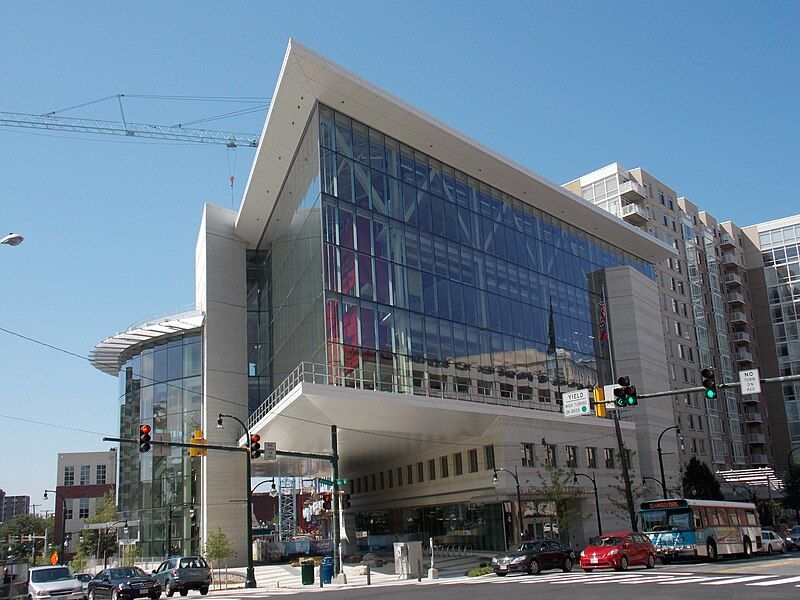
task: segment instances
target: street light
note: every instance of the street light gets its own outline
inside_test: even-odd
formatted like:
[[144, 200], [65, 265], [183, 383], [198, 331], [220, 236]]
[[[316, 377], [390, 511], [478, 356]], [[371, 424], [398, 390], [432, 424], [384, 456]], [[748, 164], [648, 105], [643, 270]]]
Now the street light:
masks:
[[499, 481], [498, 472], [500, 471], [508, 473], [515, 481], [518, 512], [519, 536], [519, 541], [522, 542], [523, 536], [523, 513], [521, 501], [521, 496], [520, 485], [516, 465], [513, 472], [507, 469], [494, 467], [492, 482], [496, 485]]
[[23, 242], [24, 238], [23, 236], [17, 233], [9, 233], [9, 234], [0, 238], [0, 244], [5, 244], [11, 246], [18, 246]]
[[66, 500], [62, 493], [60, 496], [56, 490], [49, 490], [45, 489], [43, 495], [44, 500], [48, 500], [48, 492], [52, 493], [57, 497], [55, 498], [61, 497], [62, 503], [62, 516], [61, 547], [61, 551], [59, 557], [59, 563], [64, 565], [64, 556], [66, 552], [66, 513], [67, 507]]
[[594, 474], [590, 476], [586, 474], [580, 473], [574, 473], [573, 482], [574, 486], [578, 484], [577, 477], [585, 477], [591, 481], [593, 486], [598, 530], [598, 535], [602, 535], [602, 528], [601, 515], [599, 505], [599, 499], [598, 490]]
[[257, 584], [254, 571], [252, 545], [253, 547], [252, 511], [251, 468], [251, 454], [249, 450], [249, 446], [251, 438], [250, 433], [244, 422], [237, 417], [227, 414], [219, 413], [216, 426], [218, 430], [223, 428], [223, 418], [230, 418], [238, 422], [246, 434], [246, 479], [247, 501], [247, 565], [245, 583], [245, 588], [256, 588]]
[[662, 489], [663, 498], [667, 498], [667, 490], [664, 469], [661, 442], [663, 436], [666, 432], [675, 429], [680, 442], [681, 450], [684, 450], [684, 440], [679, 426], [672, 426], [664, 429], [660, 434], [658, 438], [657, 449], [660, 470], [661, 480], [660, 482]]

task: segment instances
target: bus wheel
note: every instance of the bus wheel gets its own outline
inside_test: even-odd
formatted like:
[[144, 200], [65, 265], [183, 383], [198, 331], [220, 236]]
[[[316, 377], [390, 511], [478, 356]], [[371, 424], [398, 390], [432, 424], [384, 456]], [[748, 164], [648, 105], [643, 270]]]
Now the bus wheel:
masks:
[[748, 559], [752, 557], [752, 546], [751, 542], [749, 538], [745, 538], [744, 541], [744, 555], [743, 555], [745, 559]]
[[707, 542], [707, 556], [709, 561], [712, 562], [716, 561], [718, 557], [716, 545], [712, 539]]

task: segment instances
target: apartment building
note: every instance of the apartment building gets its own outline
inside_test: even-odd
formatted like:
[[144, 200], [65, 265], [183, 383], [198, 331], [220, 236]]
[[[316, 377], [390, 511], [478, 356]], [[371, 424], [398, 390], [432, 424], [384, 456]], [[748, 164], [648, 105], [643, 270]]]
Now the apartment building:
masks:
[[31, 501], [30, 496], [24, 495], [20, 495], [14, 496], [4, 495], [2, 503], [2, 513], [0, 521], [5, 521], [21, 514], [27, 514], [31, 512]]
[[58, 453], [54, 530], [55, 544], [61, 544], [62, 522], [66, 520], [64, 531], [67, 537], [66, 553], [71, 553], [75, 551], [78, 536], [86, 520], [94, 516], [97, 500], [109, 492], [115, 493], [117, 461], [117, 451], [113, 448], [107, 451], [92, 452]]

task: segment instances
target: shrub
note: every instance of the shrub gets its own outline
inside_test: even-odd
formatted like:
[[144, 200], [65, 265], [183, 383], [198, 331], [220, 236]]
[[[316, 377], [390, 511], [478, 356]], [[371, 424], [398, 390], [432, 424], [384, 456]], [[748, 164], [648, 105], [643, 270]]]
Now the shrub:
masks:
[[492, 568], [489, 566], [481, 566], [477, 567], [473, 567], [466, 572], [466, 576], [471, 577], [476, 577], [492, 573]]

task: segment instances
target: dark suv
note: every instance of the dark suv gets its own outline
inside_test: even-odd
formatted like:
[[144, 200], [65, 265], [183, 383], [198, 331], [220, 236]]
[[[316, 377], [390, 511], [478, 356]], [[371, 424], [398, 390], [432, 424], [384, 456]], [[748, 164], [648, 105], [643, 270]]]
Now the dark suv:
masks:
[[160, 584], [166, 595], [170, 598], [177, 590], [182, 597], [187, 595], [189, 590], [198, 590], [202, 596], [207, 594], [212, 581], [212, 575], [210, 567], [202, 557], [196, 556], [188, 556], [184, 557], [171, 557], [166, 560], [153, 572], [153, 576]]

